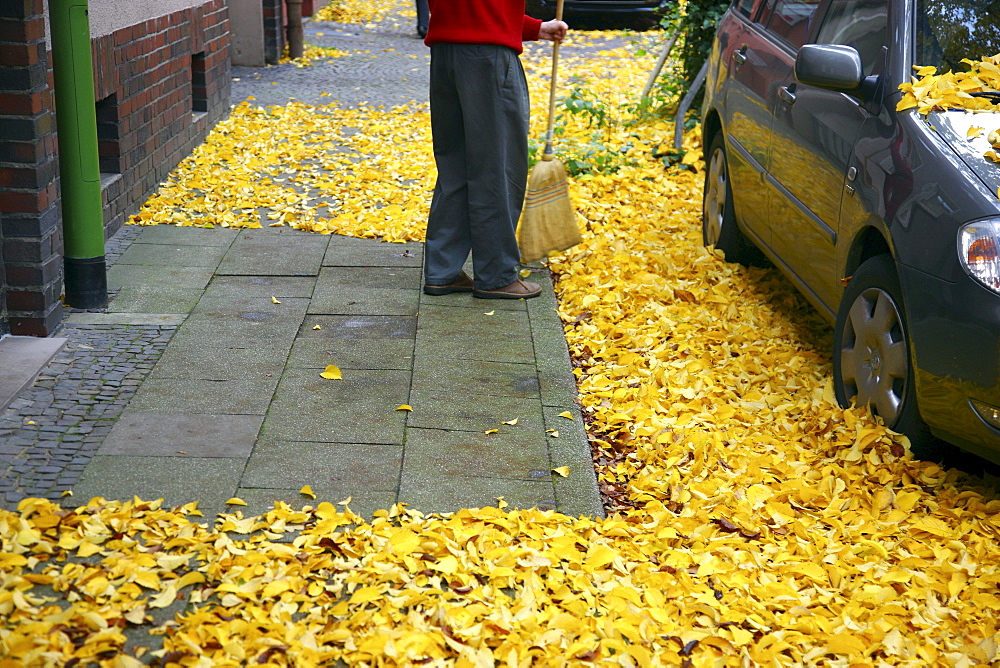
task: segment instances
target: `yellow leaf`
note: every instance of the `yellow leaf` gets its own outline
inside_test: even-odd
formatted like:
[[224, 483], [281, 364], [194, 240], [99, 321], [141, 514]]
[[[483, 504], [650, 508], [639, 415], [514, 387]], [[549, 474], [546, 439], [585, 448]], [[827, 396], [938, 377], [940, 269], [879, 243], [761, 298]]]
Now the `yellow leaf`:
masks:
[[310, 485], [305, 485], [299, 490], [300, 494], [304, 495], [312, 499], [316, 499], [316, 495], [313, 491]]
[[499, 432], [499, 429], [493, 428], [495, 429], [489, 429], [484, 431], [484, 434], [494, 434]]
[[569, 466], [562, 466], [552, 469], [552, 470], [560, 476], [564, 478], [569, 476]]
[[171, 584], [166, 587], [155, 597], [150, 600], [148, 606], [154, 608], [160, 608], [167, 607], [176, 600], [177, 594], [176, 588]]
[[404, 404], [399, 406], [394, 410], [399, 411], [411, 411], [413, 410], [412, 406], [411, 406], [407, 404]]
[[548, 430], [549, 432], [549, 436], [553, 438], [558, 438], [559, 436], [559, 432], [560, 431], [552, 429], [554, 430]]
[[317, 324], [312, 327], [313, 330], [320, 330], [322, 329], [321, 325]]
[[338, 380], [342, 379], [342, 373], [340, 369], [335, 365], [328, 365], [325, 369], [320, 375], [322, 378], [334, 380]]
[[277, 297], [272, 296], [271, 299], [272, 303], [276, 304], [280, 304], [283, 303], [276, 298]]
[[565, 411], [557, 415], [560, 417], [567, 419], [572, 420], [574, 419], [572, 414], [568, 411]]
[[245, 501], [237, 497], [231, 497], [224, 503], [227, 505], [233, 505], [246, 506], [247, 504]]
[[508, 507], [509, 507], [508, 501], [507, 503], [503, 496], [497, 497], [496, 497], [498, 509], [504, 509]]
[[73, 491], [68, 489], [62, 492], [62, 497], [72, 497], [73, 495]]
[[515, 425], [518, 423], [518, 419], [514, 417], [514, 419], [507, 421], [502, 422], [502, 424], [511, 425]]
[[525, 278], [529, 277], [532, 273], [533, 272], [529, 269], [523, 269], [519, 271], [519, 273], [520, 277]]
[[967, 138], [972, 139], [977, 137], [981, 135], [986, 128], [975, 126], [971, 126], [967, 132]]
[[486, 312], [485, 311], [484, 315], [489, 316], [491, 316], [495, 314], [495, 310], [490, 310], [492, 311]]

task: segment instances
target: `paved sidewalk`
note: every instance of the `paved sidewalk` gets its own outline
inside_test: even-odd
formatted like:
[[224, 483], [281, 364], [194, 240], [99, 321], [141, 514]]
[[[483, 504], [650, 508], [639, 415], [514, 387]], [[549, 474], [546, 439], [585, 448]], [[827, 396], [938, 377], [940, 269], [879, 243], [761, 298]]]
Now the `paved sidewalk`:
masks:
[[[575, 394], [575, 384], [550, 282], [544, 270], [532, 277], [546, 287], [541, 298], [527, 301], [478, 300], [465, 293], [432, 298], [421, 293], [422, 246], [318, 235], [282, 228], [235, 230], [162, 227], [126, 228], [115, 238], [108, 284], [114, 298], [103, 312], [71, 314], [60, 334], [69, 341], [33, 386], [23, 391], [0, 417], [0, 491], [7, 508], [28, 494], [59, 498], [66, 488], [74, 492], [63, 504], [85, 503], [90, 497], [164, 499], [170, 506], [198, 500], [205, 516], [239, 507], [224, 505], [232, 495], [246, 500], [245, 514], [260, 514], [280, 499], [296, 506], [315, 502], [298, 491], [309, 484], [320, 500], [336, 502], [351, 498], [351, 508], [364, 516], [400, 500], [428, 513], [495, 504], [500, 496], [512, 507], [554, 508], [572, 515], [603, 513]], [[266, 105], [294, 98], [316, 103], [327, 90], [347, 105], [415, 100], [426, 94], [426, 63], [411, 57], [427, 50], [409, 34], [366, 32], [347, 26], [309, 24], [307, 41], [371, 50], [308, 68], [283, 67], [235, 71], [234, 103], [251, 93]], [[329, 363], [343, 370], [340, 381], [319, 376]], [[348, 77], [353, 62], [370, 77]], [[563, 465], [571, 471], [565, 479], [551, 470]]]

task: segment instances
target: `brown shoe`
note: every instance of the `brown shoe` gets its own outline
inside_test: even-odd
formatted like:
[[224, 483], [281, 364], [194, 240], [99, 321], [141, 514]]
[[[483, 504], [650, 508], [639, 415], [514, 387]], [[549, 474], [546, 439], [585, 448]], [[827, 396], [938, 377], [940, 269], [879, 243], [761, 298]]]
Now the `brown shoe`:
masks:
[[463, 270], [456, 278], [447, 284], [439, 285], [433, 285], [425, 284], [422, 289], [425, 294], [436, 296], [444, 295], [456, 292], [472, 292], [474, 284], [472, 279]]
[[485, 299], [528, 299], [536, 297], [541, 293], [541, 286], [535, 283], [523, 281], [519, 279], [506, 286], [491, 290], [473, 290], [473, 297]]

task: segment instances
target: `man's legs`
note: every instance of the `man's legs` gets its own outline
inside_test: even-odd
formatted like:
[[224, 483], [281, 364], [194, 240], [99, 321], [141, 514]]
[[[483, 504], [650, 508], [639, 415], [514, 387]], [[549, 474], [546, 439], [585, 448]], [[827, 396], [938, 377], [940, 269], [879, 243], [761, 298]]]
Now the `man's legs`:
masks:
[[514, 283], [520, 255], [515, 234], [526, 188], [528, 113], [527, 85], [517, 54], [509, 48], [489, 45], [448, 45], [432, 46], [431, 83], [431, 109], [435, 156], [439, 172], [428, 224], [426, 256], [426, 282], [432, 285], [444, 284], [457, 277], [471, 248], [473, 256], [476, 290], [492, 290]]

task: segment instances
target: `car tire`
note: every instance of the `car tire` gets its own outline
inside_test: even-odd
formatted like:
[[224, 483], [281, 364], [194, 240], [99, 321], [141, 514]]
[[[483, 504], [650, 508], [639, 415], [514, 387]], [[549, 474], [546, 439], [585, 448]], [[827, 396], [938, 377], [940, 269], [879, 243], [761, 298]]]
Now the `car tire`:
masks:
[[850, 279], [838, 310], [834, 330], [833, 371], [835, 396], [841, 406], [869, 405], [890, 429], [909, 437], [914, 456], [925, 459], [935, 457], [937, 453], [936, 441], [919, 415], [909, 336], [899, 281], [894, 262], [890, 255], [882, 254], [865, 261]]
[[703, 205], [702, 220], [703, 242], [705, 246], [713, 246], [724, 253], [727, 261], [748, 265], [761, 265], [766, 264], [763, 254], [743, 235], [736, 221], [732, 191], [728, 176], [728, 165], [723, 135], [719, 132], [712, 137], [706, 157], [705, 183], [703, 193]]

